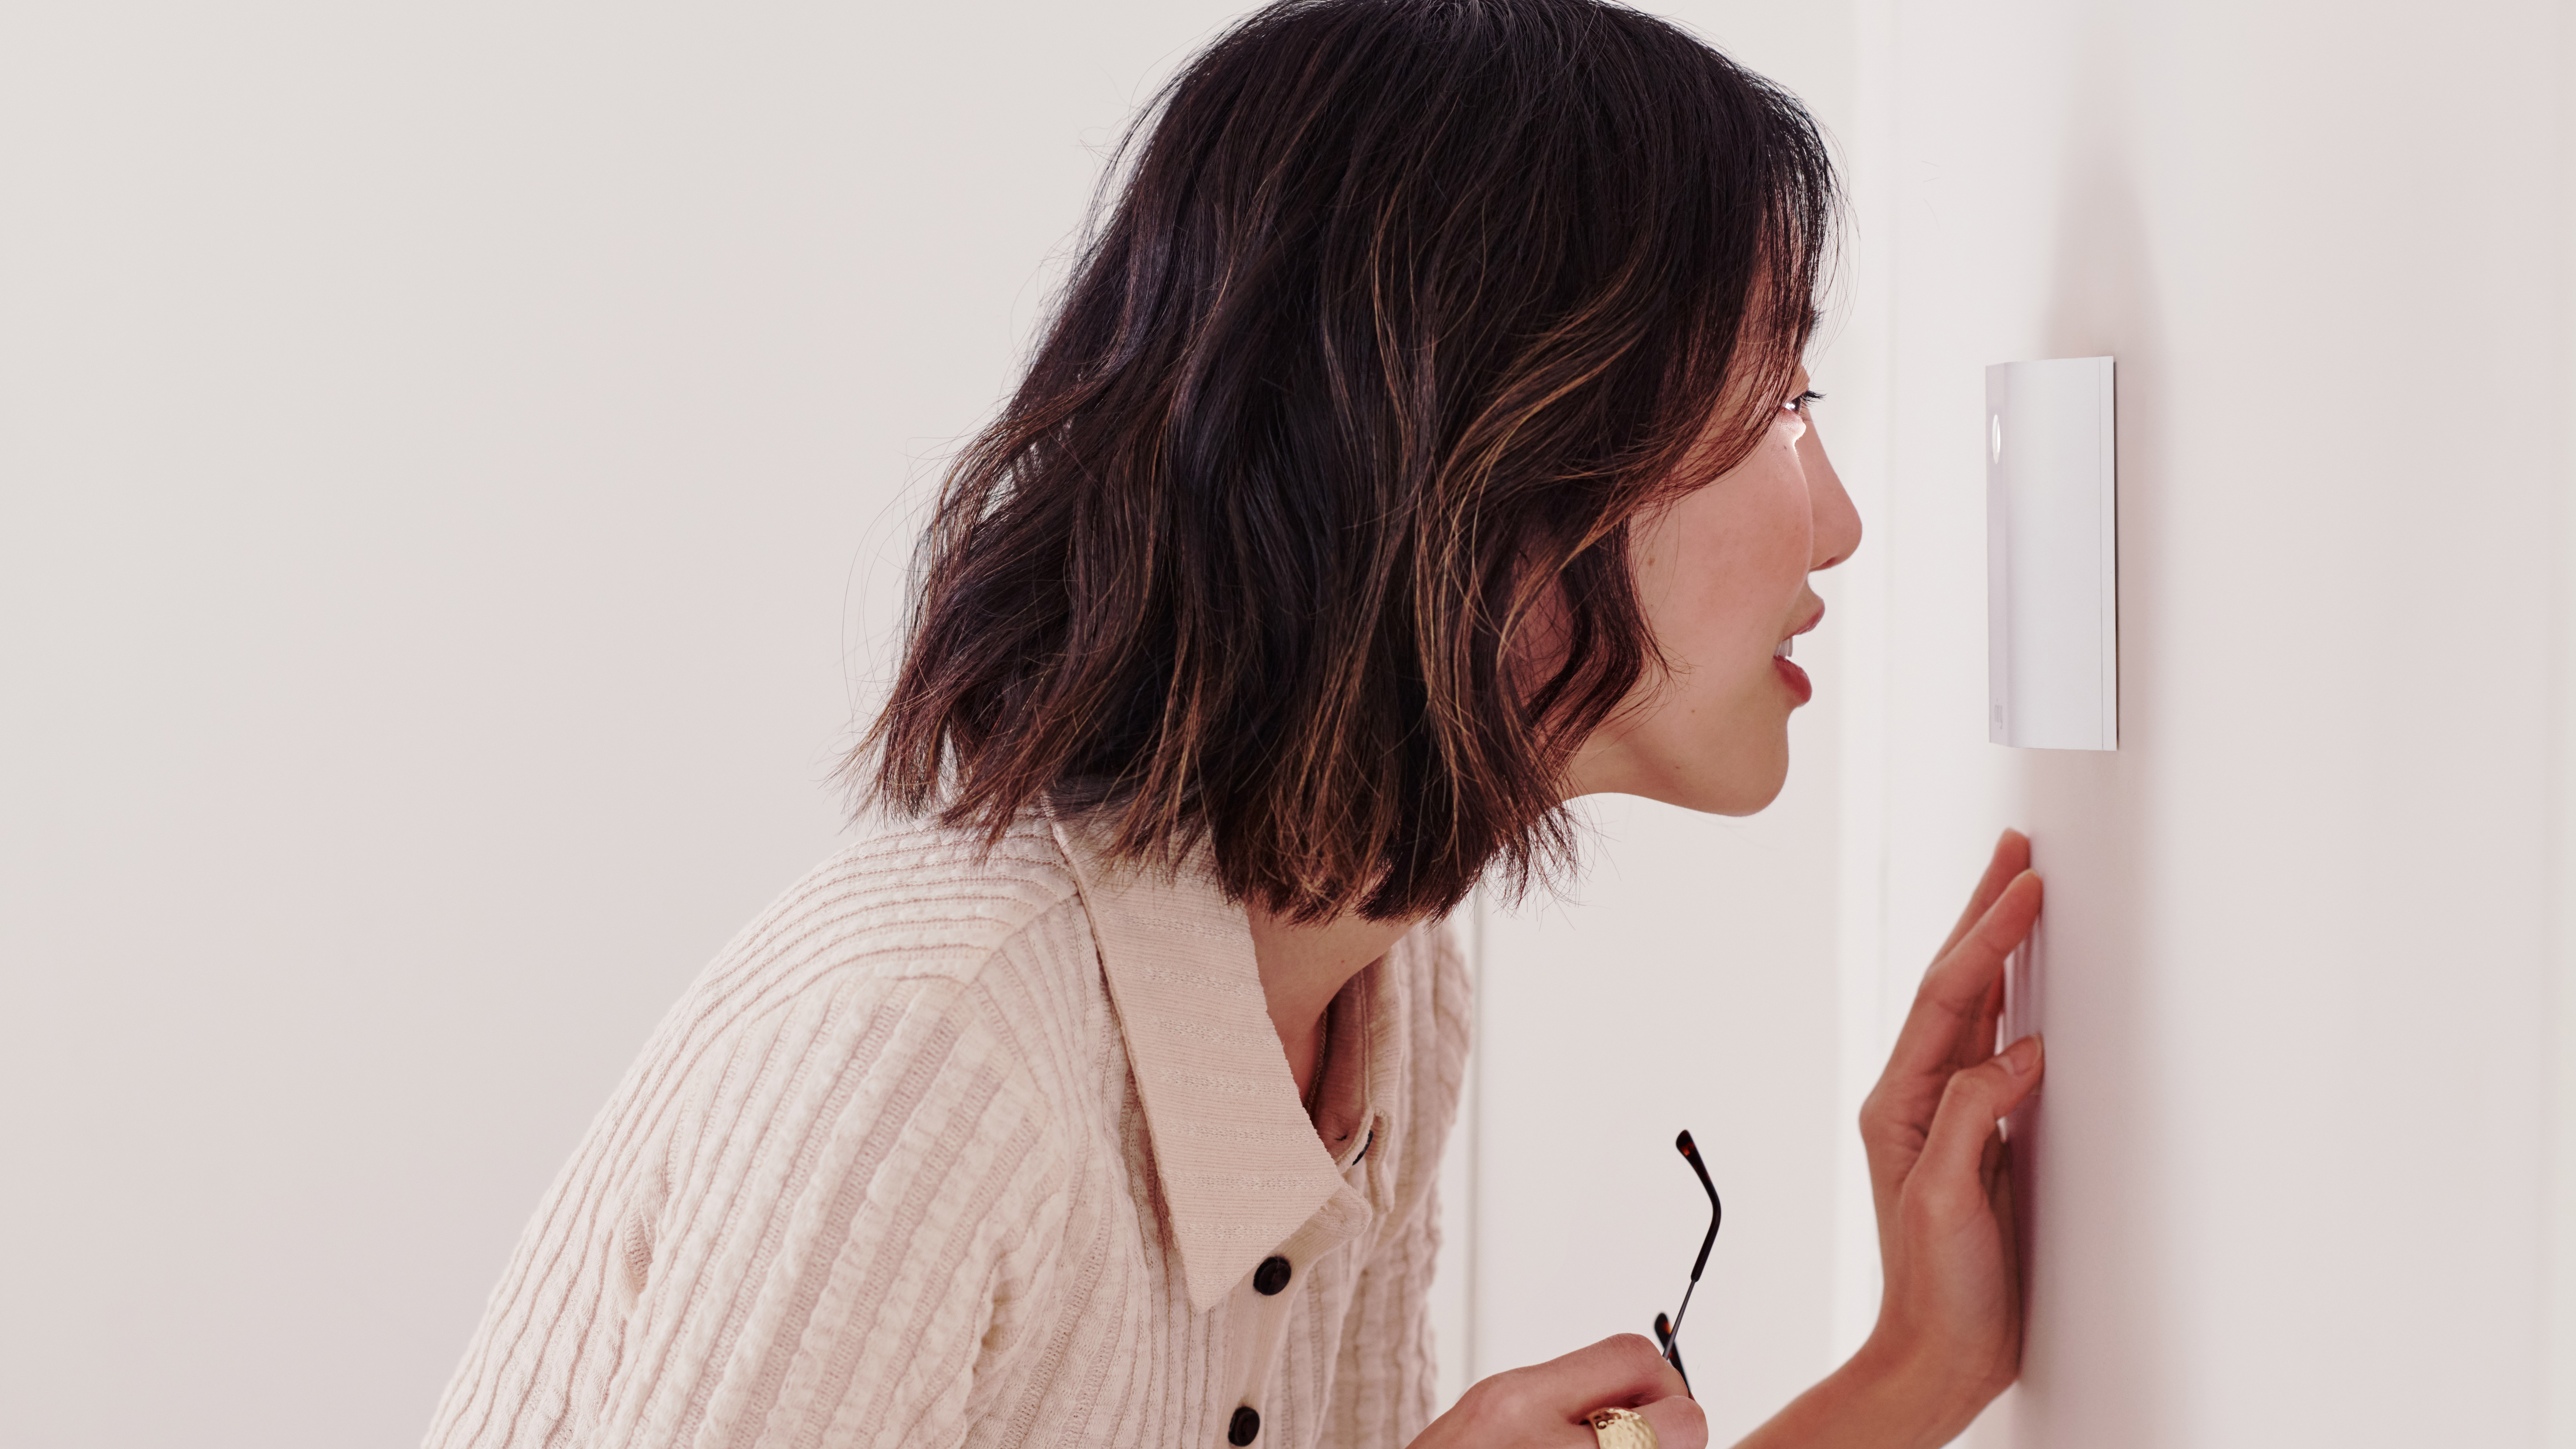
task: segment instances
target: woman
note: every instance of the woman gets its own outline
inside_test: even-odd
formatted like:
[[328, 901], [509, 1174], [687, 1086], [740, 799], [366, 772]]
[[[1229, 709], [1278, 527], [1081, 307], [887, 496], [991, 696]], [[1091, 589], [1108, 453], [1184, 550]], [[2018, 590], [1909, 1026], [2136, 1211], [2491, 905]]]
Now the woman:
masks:
[[[533, 1222], [436, 1420], [432, 1445], [1243, 1445], [1699, 1449], [1706, 1427], [1671, 1365], [1631, 1336], [1483, 1381], [1435, 1422], [1425, 1298], [1436, 1242], [1431, 1192], [1466, 1050], [1464, 976], [1441, 920], [1480, 878], [1542, 883], [1571, 853], [1566, 800], [1616, 790], [1724, 814], [1759, 810], [1783, 783], [1786, 718], [1809, 694], [1787, 644], [1822, 616], [1806, 577], [1849, 556], [1861, 530], [1809, 422], [1802, 353], [1834, 209], [1825, 150], [1796, 102], [1665, 24], [1595, 0], [1293, 0], [1243, 21], [1169, 86], [1026, 379], [947, 481], [894, 694], [854, 763], [889, 820], [799, 884], [727, 949], [662, 1025]], [[1754, 1445], [1932, 1445], [1947, 1439], [2014, 1375], [2020, 1323], [1996, 1122], [2038, 1082], [2037, 1042], [1992, 1055], [2000, 964], [2039, 906], [2024, 847], [2007, 836], [1864, 1113], [1886, 1268], [1882, 1317], [1861, 1353], [1753, 1436]]]

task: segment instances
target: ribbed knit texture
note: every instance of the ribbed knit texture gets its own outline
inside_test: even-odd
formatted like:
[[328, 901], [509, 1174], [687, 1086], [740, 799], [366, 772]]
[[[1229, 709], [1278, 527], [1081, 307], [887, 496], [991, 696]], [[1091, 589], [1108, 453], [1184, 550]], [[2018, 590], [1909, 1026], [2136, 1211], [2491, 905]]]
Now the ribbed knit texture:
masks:
[[[1391, 1092], [1372, 1105], [1390, 1150], [1363, 1150], [1344, 1175], [1370, 1206], [1356, 1234], [1300, 1268], [1294, 1294], [1260, 1300], [1247, 1289], [1194, 1309], [1128, 1050], [1067, 839], [1032, 819], [987, 853], [957, 832], [895, 829], [834, 855], [729, 944], [658, 1028], [529, 1225], [429, 1431], [428, 1449], [655, 1446], [857, 1449], [861, 1446], [1222, 1446], [1254, 1337], [1279, 1346], [1262, 1367], [1260, 1449], [1394, 1449], [1431, 1417], [1434, 1369], [1425, 1302], [1438, 1241], [1432, 1184], [1464, 1070], [1466, 981], [1454, 944], [1438, 926], [1411, 932], [1375, 971], [1401, 1031]], [[1246, 1304], [1284, 1314], [1266, 1334], [1247, 1333]], [[1182, 881], [1203, 909], [1215, 899], [1204, 880]], [[1158, 1105], [1168, 1134], [1188, 1103]]]

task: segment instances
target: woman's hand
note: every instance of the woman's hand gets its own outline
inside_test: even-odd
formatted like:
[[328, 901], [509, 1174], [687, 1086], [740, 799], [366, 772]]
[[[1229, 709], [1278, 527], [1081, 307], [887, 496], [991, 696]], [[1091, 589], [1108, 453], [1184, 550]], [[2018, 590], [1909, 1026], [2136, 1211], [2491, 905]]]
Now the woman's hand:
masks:
[[[1929, 1449], [1953, 1439], [2018, 1373], [2022, 1322], [2010, 1180], [1998, 1123], [2037, 1088], [2043, 1067], [2037, 1037], [1994, 1053], [2005, 962], [2036, 921], [2042, 894], [2024, 836], [2007, 831], [1957, 926], [1928, 970], [1883, 1075], [1864, 1105], [1860, 1121], [1876, 1205], [1884, 1278], [1880, 1315], [1869, 1341], [1849, 1362], [1746, 1439], [1741, 1449]], [[1593, 1449], [1594, 1435], [1579, 1416], [1602, 1406], [1634, 1407], [1653, 1424], [1660, 1449], [1703, 1449], [1707, 1426], [1676, 1373], [1645, 1338], [1630, 1335], [1482, 1381], [1412, 1443], [1415, 1449]]]
[[1708, 1429], [1698, 1405], [1688, 1397], [1681, 1377], [1642, 1335], [1619, 1335], [1550, 1361], [1494, 1375], [1471, 1386], [1453, 1407], [1414, 1439], [1409, 1449], [1594, 1449], [1597, 1438], [1582, 1416], [1602, 1407], [1631, 1407], [1652, 1426], [1659, 1449], [1705, 1449]]
[[2028, 839], [2007, 830], [1956, 927], [1925, 977], [1883, 1074], [1859, 1118], [1875, 1202], [1885, 1284], [1878, 1323], [1855, 1364], [1873, 1364], [1920, 1399], [1928, 1418], [1918, 1443], [1940, 1444], [1953, 1436], [2018, 1375], [2022, 1313], [2009, 1161], [1997, 1123], [2036, 1090], [2042, 1075], [2041, 1042], [2034, 1035], [1994, 1052], [2006, 960], [2027, 936], [2041, 908], [2042, 882], [2029, 868]]
[[2018, 1375], [2022, 1313], [2008, 1157], [1997, 1124], [2037, 1088], [2042, 1072], [2040, 1041], [2032, 1036], [1994, 1053], [2006, 960], [2032, 929], [2043, 894], [2023, 836], [2007, 831], [1958, 925], [1927, 972], [1885, 1070], [1859, 1117], [1875, 1200], [1884, 1282], [1879, 1318], [1868, 1342], [1850, 1361], [1743, 1442], [1745, 1447], [1906, 1449], [1947, 1443]]

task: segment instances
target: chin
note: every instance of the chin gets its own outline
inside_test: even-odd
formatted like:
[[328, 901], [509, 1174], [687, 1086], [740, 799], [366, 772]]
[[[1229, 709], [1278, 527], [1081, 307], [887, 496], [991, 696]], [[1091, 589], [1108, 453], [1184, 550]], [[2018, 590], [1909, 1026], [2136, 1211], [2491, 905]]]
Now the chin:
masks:
[[1755, 789], [1749, 788], [1713, 794], [1703, 803], [1694, 803], [1689, 807], [1704, 813], [1737, 817], [1753, 815], [1768, 807], [1776, 800], [1785, 783], [1785, 771], [1781, 776], [1770, 783], [1767, 788]]
[[1774, 761], [1759, 762], [1732, 761], [1733, 768], [1679, 776], [1624, 791], [1700, 813], [1736, 817], [1755, 815], [1775, 801], [1784, 787], [1789, 767], [1785, 743]]
[[1675, 731], [1669, 723], [1606, 742], [1606, 749], [1577, 765], [1575, 786], [1564, 798], [1596, 793], [1627, 794], [1706, 814], [1741, 817], [1758, 813], [1776, 801], [1787, 779], [1790, 757], [1786, 718], [1747, 721], [1738, 714], [1732, 728]]

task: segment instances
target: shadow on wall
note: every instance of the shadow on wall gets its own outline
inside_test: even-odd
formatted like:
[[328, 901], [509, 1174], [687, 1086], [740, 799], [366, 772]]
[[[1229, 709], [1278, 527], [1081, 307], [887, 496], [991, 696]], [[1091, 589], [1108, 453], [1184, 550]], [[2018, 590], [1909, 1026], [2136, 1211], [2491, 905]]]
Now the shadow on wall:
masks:
[[2088, 57], [2095, 84], [2081, 84], [2060, 189], [2054, 264], [2037, 357], [2116, 357], [2120, 700], [2118, 751], [2017, 751], [2020, 813], [2049, 892], [2033, 950], [2031, 1016], [2048, 1043], [2048, 1079], [2041, 1099], [2012, 1124], [2028, 1315], [2022, 1381], [1977, 1428], [1974, 1443], [2023, 1449], [2072, 1444], [2108, 1449], [2167, 1443], [2157, 1349], [2170, 1305], [2160, 1300], [2158, 1276], [2159, 1120], [2153, 1079], [2158, 1012], [2148, 977], [2159, 735], [2153, 709], [2165, 668], [2155, 604], [2163, 595], [2162, 420], [2171, 379], [2145, 214], [2115, 122], [2121, 108], [2115, 58], [2099, 36]]

